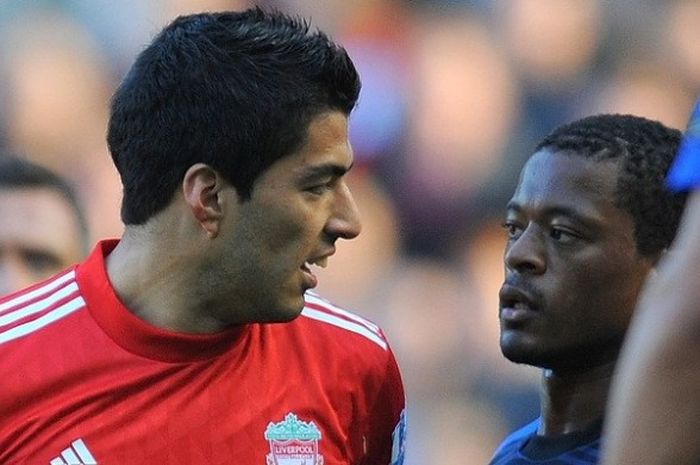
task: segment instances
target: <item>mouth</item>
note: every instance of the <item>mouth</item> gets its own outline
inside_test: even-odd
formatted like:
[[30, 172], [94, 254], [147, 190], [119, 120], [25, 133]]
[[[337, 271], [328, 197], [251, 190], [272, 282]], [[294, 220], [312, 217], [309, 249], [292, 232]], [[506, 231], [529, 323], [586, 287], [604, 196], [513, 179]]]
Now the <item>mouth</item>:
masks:
[[332, 252], [309, 259], [304, 262], [300, 268], [302, 272], [304, 279], [304, 288], [309, 289], [316, 287], [318, 284], [318, 279], [312, 270], [314, 266], [315, 267], [326, 268], [328, 261], [329, 256], [333, 254], [334, 250]]
[[504, 324], [511, 325], [521, 324], [534, 317], [539, 313], [538, 307], [533, 298], [527, 293], [521, 289], [507, 284], [504, 284], [499, 293], [499, 315], [501, 320]]

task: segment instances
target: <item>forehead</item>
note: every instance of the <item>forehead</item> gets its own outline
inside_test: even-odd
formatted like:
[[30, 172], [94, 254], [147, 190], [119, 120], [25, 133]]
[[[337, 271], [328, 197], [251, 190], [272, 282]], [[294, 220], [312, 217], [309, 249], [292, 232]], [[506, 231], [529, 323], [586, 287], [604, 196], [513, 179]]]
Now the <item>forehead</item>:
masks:
[[618, 160], [595, 161], [569, 152], [555, 152], [544, 149], [535, 153], [524, 166], [514, 195], [509, 205], [536, 210], [556, 209], [560, 207], [567, 210], [586, 212], [592, 214], [606, 210], [620, 211], [615, 205], [615, 198], [619, 168]]
[[262, 175], [263, 183], [266, 178], [304, 175], [308, 167], [322, 166], [342, 168], [346, 170], [353, 164], [353, 153], [348, 137], [348, 119], [342, 112], [332, 111], [318, 115], [312, 119], [308, 127], [305, 143], [299, 150], [278, 160]]
[[298, 153], [301, 157], [317, 156], [321, 154], [344, 158], [347, 158], [344, 161], [352, 163], [352, 151], [348, 139], [348, 119], [342, 112], [336, 111], [332, 111], [318, 115], [310, 121], [307, 131], [306, 142]]
[[46, 188], [0, 188], [0, 247], [17, 246], [59, 252], [59, 256], [79, 254], [80, 246], [80, 229], [74, 212], [64, 197], [56, 191]]

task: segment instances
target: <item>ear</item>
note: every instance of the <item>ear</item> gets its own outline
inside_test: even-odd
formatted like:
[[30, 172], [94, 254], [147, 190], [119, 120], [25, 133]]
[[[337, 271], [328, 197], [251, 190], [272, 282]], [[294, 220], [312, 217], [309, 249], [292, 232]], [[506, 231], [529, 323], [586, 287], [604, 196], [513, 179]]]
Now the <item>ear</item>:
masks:
[[219, 233], [221, 223], [224, 213], [222, 191], [227, 184], [216, 170], [203, 163], [196, 163], [189, 168], [183, 177], [182, 186], [184, 201], [189, 207], [194, 217], [210, 238], [215, 238]]

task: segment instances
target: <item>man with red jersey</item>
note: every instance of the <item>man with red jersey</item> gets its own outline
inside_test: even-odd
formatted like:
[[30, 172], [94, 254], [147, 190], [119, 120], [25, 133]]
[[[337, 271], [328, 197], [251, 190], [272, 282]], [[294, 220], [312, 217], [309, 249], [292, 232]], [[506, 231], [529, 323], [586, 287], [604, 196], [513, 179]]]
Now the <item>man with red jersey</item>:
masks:
[[108, 146], [125, 188], [121, 214], [126, 227], [121, 240], [100, 242], [87, 260], [55, 277], [0, 300], [0, 464], [95, 464], [390, 465], [402, 463], [405, 431], [404, 395], [397, 364], [381, 330], [369, 321], [337, 308], [307, 291], [317, 285], [312, 265], [325, 266], [338, 238], [351, 239], [361, 232], [357, 209], [344, 177], [354, 162], [347, 132], [348, 118], [361, 88], [355, 68], [344, 50], [304, 22], [281, 14], [253, 10], [178, 17], [140, 55], [113, 97], [108, 132]]

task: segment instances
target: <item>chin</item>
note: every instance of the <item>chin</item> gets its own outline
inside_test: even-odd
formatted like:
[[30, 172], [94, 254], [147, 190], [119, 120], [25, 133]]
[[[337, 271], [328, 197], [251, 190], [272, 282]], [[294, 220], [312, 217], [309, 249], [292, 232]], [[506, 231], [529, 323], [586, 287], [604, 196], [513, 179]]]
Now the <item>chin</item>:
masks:
[[296, 298], [292, 299], [280, 304], [277, 311], [272, 315], [276, 322], [288, 322], [297, 318], [303, 310], [305, 303], [303, 295], [301, 295]]
[[284, 313], [280, 314], [280, 322], [287, 322], [292, 321], [299, 317], [303, 309], [303, 305], [301, 308], [289, 309]]
[[544, 358], [542, 354], [537, 351], [533, 344], [529, 344], [522, 340], [523, 338], [512, 335], [501, 335], [500, 345], [501, 351], [504, 357], [513, 363], [522, 364], [539, 367], [543, 367]]
[[531, 355], [518, 350], [514, 350], [507, 348], [502, 347], [501, 350], [504, 357], [511, 362], [518, 364], [521, 364], [533, 366], [540, 366], [537, 362], [535, 357], [532, 357]]
[[299, 295], [295, 297], [285, 297], [281, 296], [274, 300], [268, 299], [259, 303], [255, 306], [259, 309], [254, 318], [254, 323], [283, 323], [291, 321], [297, 318], [301, 313], [304, 307], [304, 301], [303, 296]]

